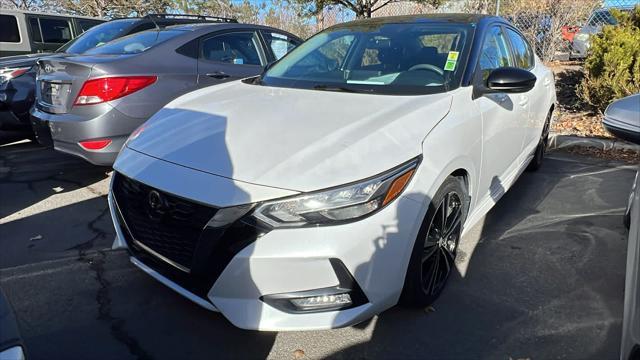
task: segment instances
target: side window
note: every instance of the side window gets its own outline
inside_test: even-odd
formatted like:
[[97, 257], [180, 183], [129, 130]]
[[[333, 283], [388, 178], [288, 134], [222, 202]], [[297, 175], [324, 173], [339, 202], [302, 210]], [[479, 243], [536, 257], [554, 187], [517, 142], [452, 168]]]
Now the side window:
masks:
[[232, 32], [208, 38], [202, 41], [201, 48], [201, 58], [206, 60], [233, 64], [256, 65], [262, 65], [258, 50], [258, 42], [255, 32]]
[[483, 80], [486, 80], [491, 71], [498, 68], [508, 66], [512, 66], [513, 62], [510, 55], [505, 37], [500, 28], [496, 26], [490, 29], [484, 41], [480, 55], [479, 66], [482, 72]]
[[514, 53], [515, 58], [514, 59], [515, 66], [524, 69], [531, 69], [534, 64], [534, 60], [532, 52], [530, 48], [526, 42], [521, 36], [521, 35], [510, 29], [507, 29], [506, 31], [509, 37]]
[[42, 38], [45, 43], [65, 43], [72, 39], [72, 35], [70, 25], [68, 21], [62, 19], [44, 18], [40, 18], [40, 24], [42, 32]]
[[0, 15], [0, 42], [20, 43], [21, 39], [17, 21], [16, 17], [11, 15]]
[[299, 41], [284, 34], [279, 33], [275, 32], [263, 31], [262, 32], [268, 47], [269, 46], [275, 57], [277, 61], [290, 51], [300, 44]]
[[41, 43], [42, 42], [42, 38], [38, 19], [36, 18], [30, 18], [29, 21], [32, 38], [32, 41], [35, 42]]

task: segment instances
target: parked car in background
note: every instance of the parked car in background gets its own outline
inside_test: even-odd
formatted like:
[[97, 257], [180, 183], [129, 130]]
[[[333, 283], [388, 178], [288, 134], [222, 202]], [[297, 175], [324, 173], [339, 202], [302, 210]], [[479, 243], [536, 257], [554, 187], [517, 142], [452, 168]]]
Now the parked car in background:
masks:
[[570, 44], [572, 43], [576, 33], [579, 32], [580, 28], [579, 26], [573, 25], [565, 25], [561, 27], [562, 38]]
[[616, 25], [617, 21], [611, 13], [609, 9], [615, 9], [624, 12], [630, 12], [633, 7], [610, 7], [606, 8], [598, 9], [591, 14], [587, 21], [573, 37], [570, 56], [572, 58], [586, 58], [590, 44], [591, 37], [601, 32], [604, 25]]
[[20, 334], [14, 312], [2, 289], [0, 287], [0, 360], [25, 360], [25, 353], [24, 344]]
[[61, 47], [56, 46], [57, 50], [53, 52], [14, 56], [0, 58], [0, 130], [21, 130], [31, 134], [32, 130], [29, 118], [29, 111], [35, 100], [35, 92], [36, 62], [46, 56], [62, 57], [79, 54], [118, 38], [146, 30], [180, 24], [210, 22], [233, 21], [229, 19], [191, 15], [151, 14], [140, 18], [129, 18], [117, 19], [97, 25], [76, 38], [68, 42]]
[[47, 58], [39, 60], [36, 91], [37, 101], [31, 112], [33, 125], [38, 141], [45, 145], [52, 145], [57, 150], [79, 156], [97, 165], [111, 165], [130, 133], [166, 104], [180, 95], [199, 88], [260, 74], [266, 65], [277, 60], [303, 41], [292, 34], [266, 26], [225, 22], [216, 24], [189, 24], [145, 31], [115, 40], [102, 46], [86, 51], [83, 55], [60, 58]]
[[[640, 360], [640, 168], [633, 185], [624, 219], [625, 224], [629, 230], [626, 277], [621, 360]], [[603, 123], [606, 129], [614, 135], [624, 140], [640, 145], [640, 93], [612, 102], [605, 111]]]
[[131, 135], [116, 161], [108, 199], [117, 235], [114, 248], [128, 248], [134, 264], [159, 281], [208, 310], [218, 310], [237, 327], [264, 330], [300, 330], [336, 328], [361, 322], [399, 302], [423, 308], [437, 300], [454, 268], [462, 231], [480, 220], [526, 169], [536, 170], [542, 165], [555, 98], [553, 73], [539, 60], [522, 34], [503, 18], [482, 15], [436, 14], [359, 20], [330, 27], [301, 44], [260, 76], [194, 91], [171, 101]]
[[54, 51], [64, 44], [96, 25], [103, 23], [105, 20], [97, 18], [79, 16], [63, 15], [17, 10], [2, 9], [0, 16], [0, 57], [12, 55], [19, 55]]

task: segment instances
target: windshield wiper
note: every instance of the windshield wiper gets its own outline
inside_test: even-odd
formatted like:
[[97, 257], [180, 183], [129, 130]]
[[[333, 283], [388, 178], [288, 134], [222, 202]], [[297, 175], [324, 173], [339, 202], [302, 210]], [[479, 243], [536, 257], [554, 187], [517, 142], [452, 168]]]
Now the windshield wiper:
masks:
[[328, 91], [345, 92], [354, 93], [360, 92], [359, 91], [352, 88], [322, 84], [318, 84], [320, 85], [316, 85], [312, 88], [315, 90]]

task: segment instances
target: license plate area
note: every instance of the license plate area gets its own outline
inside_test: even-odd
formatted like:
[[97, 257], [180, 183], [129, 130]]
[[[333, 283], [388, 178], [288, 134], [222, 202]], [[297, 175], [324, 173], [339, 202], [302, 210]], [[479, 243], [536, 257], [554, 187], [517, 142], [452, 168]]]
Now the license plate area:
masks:
[[66, 83], [55, 82], [41, 81], [40, 86], [40, 102], [44, 104], [49, 106], [60, 107], [65, 107], [67, 98], [68, 98], [71, 86], [70, 84]]

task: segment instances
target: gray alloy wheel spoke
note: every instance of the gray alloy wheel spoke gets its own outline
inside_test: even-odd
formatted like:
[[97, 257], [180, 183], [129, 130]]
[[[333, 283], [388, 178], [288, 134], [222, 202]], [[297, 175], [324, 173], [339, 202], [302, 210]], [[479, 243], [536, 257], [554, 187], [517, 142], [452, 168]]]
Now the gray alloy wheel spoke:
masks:
[[444, 255], [450, 263], [453, 263], [455, 260], [455, 250], [453, 250], [453, 251], [446, 247], [443, 248], [443, 253]]
[[462, 210], [461, 206], [457, 206], [452, 215], [453, 219], [450, 224], [445, 231], [443, 238], [448, 239], [457, 228], [460, 225], [461, 221], [462, 214]]
[[426, 245], [423, 252], [422, 260], [422, 263], [424, 263], [430, 259], [438, 249], [439, 248], [437, 244], [433, 244], [433, 245], [427, 247]]
[[429, 261], [423, 265], [422, 273], [423, 285], [424, 291], [430, 295], [435, 285], [439, 260], [439, 256], [436, 255], [431, 257], [431, 261]]
[[439, 257], [437, 253], [433, 258], [434, 260], [430, 275], [429, 286], [427, 287], [428, 293], [432, 294], [435, 291], [438, 279], [439, 268], [440, 264], [440, 255]]
[[443, 279], [446, 279], [451, 270], [451, 265], [449, 252], [445, 248], [441, 248], [441, 255], [442, 259], [441, 263], [445, 266], [441, 266], [441, 270], [444, 270], [443, 275]]
[[446, 227], [447, 212], [449, 205], [450, 194], [448, 193], [447, 193], [444, 198], [440, 205], [439, 209], [441, 209], [440, 212], [441, 212], [440, 221], [441, 226], [440, 227], [440, 232], [442, 233], [445, 231]]

